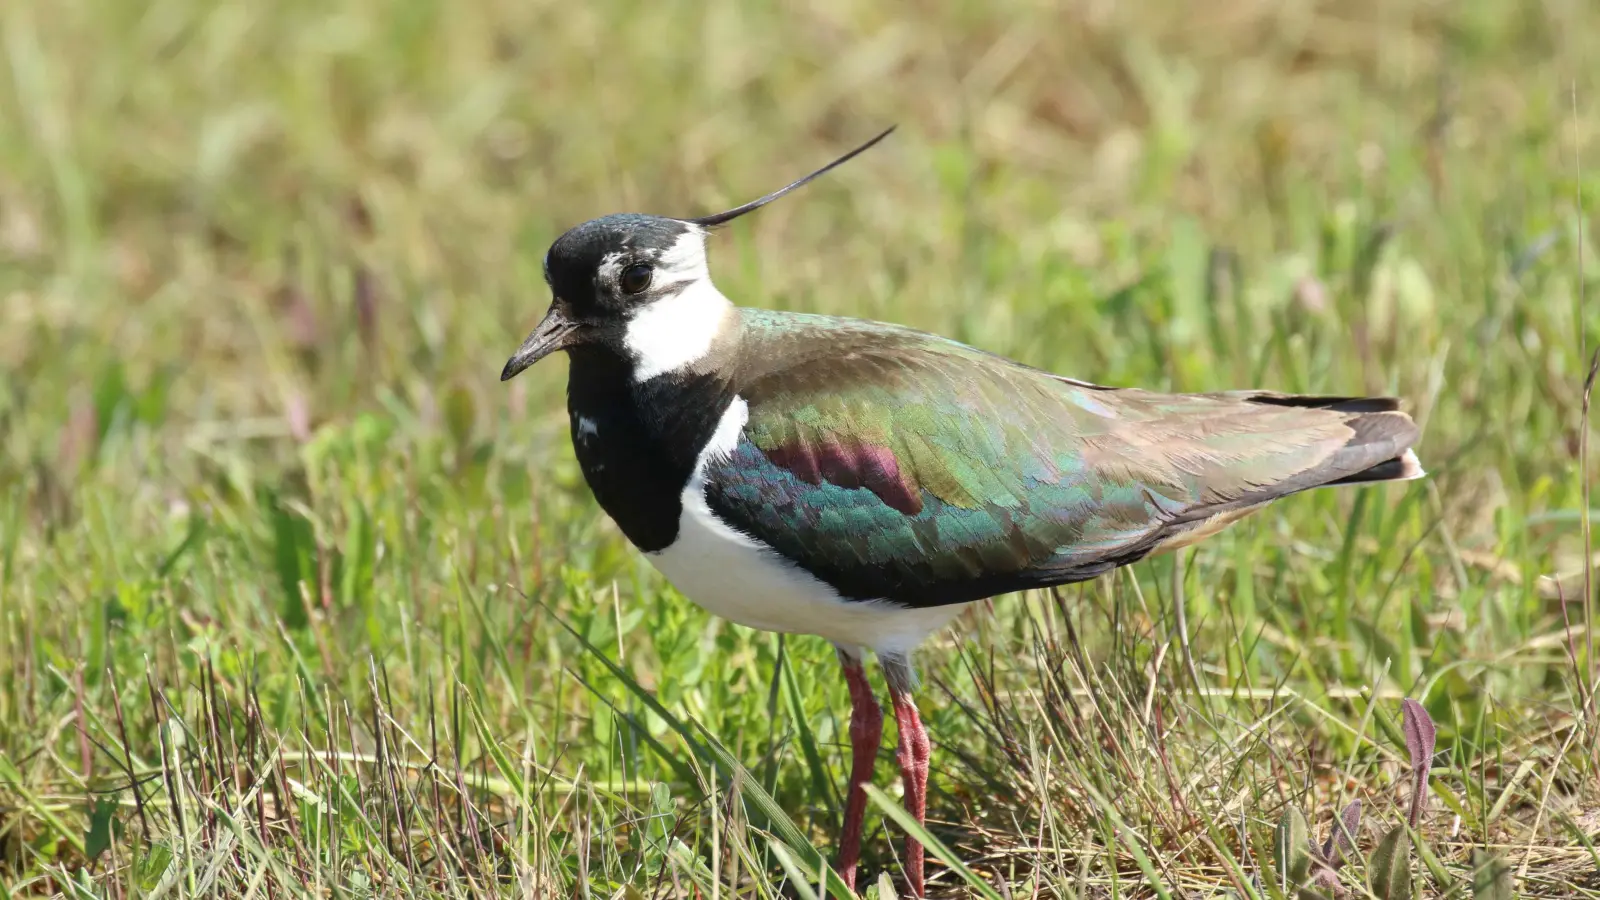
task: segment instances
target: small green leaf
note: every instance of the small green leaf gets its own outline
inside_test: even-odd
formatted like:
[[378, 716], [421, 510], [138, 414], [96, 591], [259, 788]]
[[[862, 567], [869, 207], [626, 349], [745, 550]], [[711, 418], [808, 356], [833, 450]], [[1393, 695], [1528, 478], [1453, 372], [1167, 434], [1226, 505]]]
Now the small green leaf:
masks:
[[150, 844], [143, 856], [139, 857], [135, 864], [135, 877], [140, 887], [147, 891], [154, 889], [163, 879], [169, 867], [174, 861], [174, 855], [169, 847], [160, 843]]
[[658, 871], [668, 851], [675, 818], [675, 809], [669, 785], [664, 782], [653, 782], [650, 789], [649, 813], [644, 831], [644, 841], [646, 864], [650, 871]]
[[113, 826], [118, 805], [114, 798], [103, 797], [95, 801], [90, 818], [90, 824], [85, 837], [84, 854], [91, 862], [97, 859], [113, 842]]
[[1295, 805], [1291, 804], [1285, 808], [1275, 830], [1273, 856], [1274, 867], [1283, 881], [1280, 887], [1286, 891], [1291, 891], [1304, 885], [1309, 873], [1310, 863], [1308, 827], [1305, 817]]
[[1410, 867], [1410, 844], [1409, 833], [1403, 824], [1389, 831], [1382, 839], [1369, 860], [1369, 875], [1373, 894], [1380, 900], [1410, 900], [1412, 893], [1412, 881]]
[[302, 584], [315, 585], [315, 567], [314, 563], [315, 541], [311, 525], [305, 518], [291, 511], [274, 497], [272, 501], [271, 514], [273, 526], [274, 562], [282, 592], [279, 614], [286, 627], [291, 630], [303, 629], [310, 623], [302, 594]]
[[1514, 896], [1512, 872], [1509, 866], [1495, 854], [1475, 848], [1472, 852], [1472, 900], [1513, 900]]

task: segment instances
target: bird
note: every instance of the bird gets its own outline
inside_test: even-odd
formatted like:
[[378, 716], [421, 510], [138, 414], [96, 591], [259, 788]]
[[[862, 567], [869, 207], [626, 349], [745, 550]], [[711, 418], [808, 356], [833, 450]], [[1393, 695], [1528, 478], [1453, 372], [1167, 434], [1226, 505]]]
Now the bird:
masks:
[[[626, 537], [683, 595], [715, 615], [754, 629], [822, 637], [833, 644], [850, 695], [851, 766], [834, 868], [853, 890], [860, 858], [867, 793], [880, 746], [884, 716], [864, 666], [868, 651], [880, 664], [896, 722], [904, 806], [918, 823], [925, 822], [930, 743], [914, 699], [912, 651], [973, 604], [1005, 594], [1080, 582], [1206, 537], [1279, 498], [1313, 488], [1411, 480], [1426, 475], [1414, 450], [1419, 428], [1393, 397], [1299, 395], [1258, 390], [1174, 394], [1113, 387], [1059, 375], [930, 333], [877, 321], [735, 306], [710, 276], [706, 241], [715, 230], [811, 182], [887, 138], [893, 126], [814, 172], [753, 201], [694, 219], [624, 212], [582, 222], [555, 239], [543, 259], [543, 275], [553, 297], [546, 314], [503, 367], [503, 382], [557, 351], [568, 355], [567, 406], [575, 457], [598, 504]], [[911, 894], [924, 896], [924, 848], [908, 834], [902, 866]]]

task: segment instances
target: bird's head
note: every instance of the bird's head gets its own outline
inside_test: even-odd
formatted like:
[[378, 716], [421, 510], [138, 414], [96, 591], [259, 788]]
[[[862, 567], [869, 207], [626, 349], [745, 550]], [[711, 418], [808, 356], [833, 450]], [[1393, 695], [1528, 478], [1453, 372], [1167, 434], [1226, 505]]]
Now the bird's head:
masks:
[[588, 221], [567, 231], [550, 246], [544, 261], [544, 277], [554, 296], [547, 314], [503, 368], [501, 380], [508, 380], [553, 352], [587, 346], [602, 346], [630, 359], [640, 382], [698, 359], [711, 344], [732, 306], [711, 283], [704, 242], [711, 230], [783, 196], [870, 148], [893, 131], [892, 127], [828, 165], [764, 197], [715, 215], [686, 219], [637, 214], [616, 214]]

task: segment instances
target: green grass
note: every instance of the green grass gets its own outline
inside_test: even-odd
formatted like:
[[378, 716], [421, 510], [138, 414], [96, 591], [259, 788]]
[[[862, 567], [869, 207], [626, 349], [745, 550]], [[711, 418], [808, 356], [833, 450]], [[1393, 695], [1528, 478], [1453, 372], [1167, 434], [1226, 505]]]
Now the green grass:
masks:
[[[1419, 827], [1434, 864], [1411, 867], [1429, 896], [1445, 896], [1484, 847], [1509, 862], [1522, 896], [1600, 896], [1592, 642], [1585, 601], [1584, 373], [1600, 334], [1592, 211], [1600, 207], [1595, 6], [1578, 2], [1429, 2], [1125, 4], [805, 4], [384, 0], [254, 2], [19, 0], [0, 10], [0, 896], [811, 897], [832, 851], [846, 762], [846, 691], [824, 642], [756, 633], [710, 618], [670, 590], [593, 505], [570, 454], [558, 362], [502, 386], [495, 375], [549, 301], [538, 272], [544, 246], [570, 224], [618, 210], [698, 215], [766, 192], [894, 121], [890, 142], [718, 238], [711, 262], [721, 288], [740, 303], [899, 320], [1077, 377], [1153, 388], [1395, 393], [1424, 425], [1424, 483], [1297, 496], [1191, 551], [1056, 594], [1000, 598], [924, 648], [922, 704], [936, 745], [930, 802], [934, 890], [959, 897], [1272, 896], [1273, 829], [1298, 805], [1318, 840], [1349, 799], [1365, 805], [1346, 884], [1361, 896], [1369, 855], [1410, 806], [1400, 699], [1420, 699], [1439, 727], [1429, 800]], [[893, 757], [885, 744], [862, 887], [899, 877]]]

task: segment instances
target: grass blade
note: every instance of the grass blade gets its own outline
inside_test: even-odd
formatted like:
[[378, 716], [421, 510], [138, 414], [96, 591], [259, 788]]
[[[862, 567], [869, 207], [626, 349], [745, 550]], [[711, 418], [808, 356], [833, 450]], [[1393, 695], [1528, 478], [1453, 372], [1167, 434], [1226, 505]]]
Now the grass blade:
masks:
[[817, 798], [828, 798], [832, 808], [840, 810], [843, 806], [835, 780], [830, 777], [824, 764], [811, 728], [804, 713], [803, 701], [793, 670], [786, 657], [786, 661], [782, 668], [783, 685], [803, 757], [806, 762], [813, 796]]
[[[795, 855], [794, 861], [807, 867], [813, 872], [821, 871], [825, 864], [821, 854], [805, 837], [793, 821], [771, 795], [746, 773], [745, 768], [702, 724], [685, 722], [666, 709], [652, 693], [644, 688], [628, 673], [585, 638], [576, 628], [547, 607], [554, 619], [637, 698], [676, 732], [695, 756], [715, 769], [727, 785], [738, 784], [742, 795], [759, 813], [760, 824], [770, 829]], [[845, 900], [851, 896], [842, 879], [830, 871], [827, 884], [829, 895]], [[647, 735], [648, 730], [630, 716], [624, 716], [624, 721], [638, 733]], [[605, 699], [592, 685], [583, 680], [584, 685], [599, 698]], [[654, 746], [664, 753], [666, 749], [652, 740]]]

